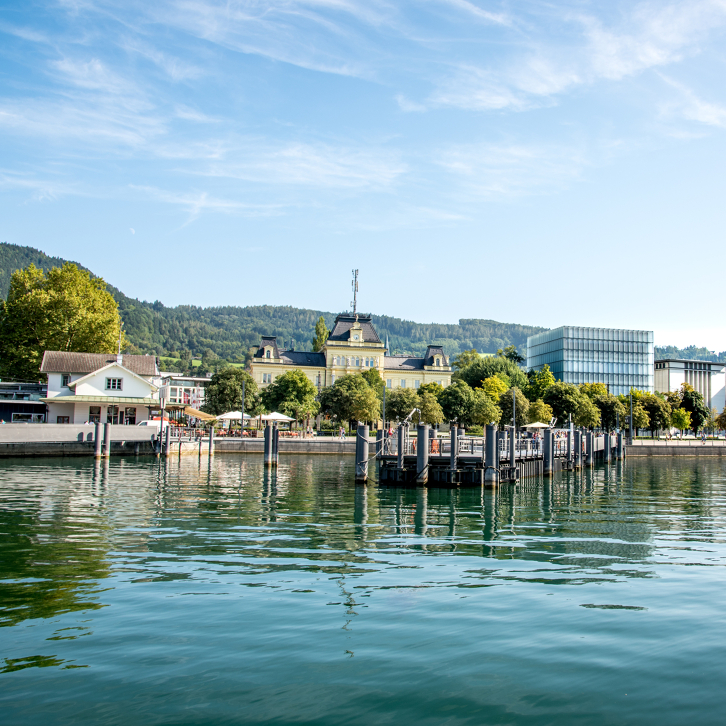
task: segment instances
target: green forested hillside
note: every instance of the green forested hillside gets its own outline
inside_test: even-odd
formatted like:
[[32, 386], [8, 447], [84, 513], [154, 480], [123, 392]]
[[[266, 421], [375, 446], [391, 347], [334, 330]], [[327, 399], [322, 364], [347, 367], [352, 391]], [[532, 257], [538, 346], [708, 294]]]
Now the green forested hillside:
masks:
[[[252, 347], [258, 345], [261, 335], [277, 335], [286, 347], [309, 349], [316, 321], [322, 314], [331, 327], [335, 317], [334, 312], [302, 309], [285, 306], [215, 307], [205, 308], [189, 305], [166, 307], [158, 301], [151, 303], [130, 298], [109, 284], [110, 291], [118, 302], [128, 341], [142, 352], [163, 355], [187, 350], [199, 358], [207, 349], [224, 359], [240, 359]], [[428, 343], [442, 344], [449, 355], [475, 347], [481, 352], [495, 352], [498, 348], [514, 344], [524, 353], [527, 336], [544, 329], [536, 327], [501, 323], [488, 320], [464, 319], [458, 325], [422, 324], [387, 316], [373, 315], [374, 323], [382, 339], [388, 334], [391, 352], [410, 353], [423, 353]], [[62, 265], [66, 260], [48, 256], [36, 249], [0, 242], [0, 296], [6, 297], [12, 272], [31, 263], [45, 270]]]
[[[336, 313], [283, 306], [217, 307], [204, 308], [191, 305], [166, 307], [158, 301], [151, 303], [130, 298], [109, 284], [110, 291], [118, 302], [128, 340], [139, 352], [165, 355], [187, 351], [199, 358], [208, 349], [223, 359], [240, 360], [253, 346], [257, 346], [262, 335], [276, 335], [286, 347], [309, 350], [317, 319], [323, 314], [330, 328]], [[373, 315], [373, 321], [382, 339], [388, 334], [391, 352], [421, 354], [429, 343], [442, 344], [449, 356], [473, 348], [483, 353], [495, 353], [497, 349], [513, 344], [525, 355], [527, 337], [545, 328], [477, 319], [461, 319], [458, 324], [422, 324], [382, 315]], [[45, 270], [62, 265], [66, 260], [46, 255], [37, 249], [0, 242], [0, 295], [4, 298], [7, 294], [12, 272], [31, 263]], [[656, 348], [656, 357], [700, 358], [726, 359], [726, 352], [717, 357], [693, 346], [686, 349]]]

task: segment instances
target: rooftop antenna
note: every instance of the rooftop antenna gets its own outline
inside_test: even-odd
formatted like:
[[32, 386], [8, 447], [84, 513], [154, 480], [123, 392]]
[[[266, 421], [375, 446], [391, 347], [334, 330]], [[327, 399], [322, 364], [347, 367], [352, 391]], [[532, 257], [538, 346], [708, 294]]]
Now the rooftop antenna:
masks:
[[357, 303], [358, 281], [358, 269], [352, 270], [353, 279], [352, 284], [353, 296], [353, 300], [351, 304], [353, 308], [353, 313], [357, 320]]
[[117, 355], [121, 356], [121, 346], [122, 336], [123, 326], [124, 324], [122, 320], [120, 323], [119, 331], [118, 346], [118, 350]]

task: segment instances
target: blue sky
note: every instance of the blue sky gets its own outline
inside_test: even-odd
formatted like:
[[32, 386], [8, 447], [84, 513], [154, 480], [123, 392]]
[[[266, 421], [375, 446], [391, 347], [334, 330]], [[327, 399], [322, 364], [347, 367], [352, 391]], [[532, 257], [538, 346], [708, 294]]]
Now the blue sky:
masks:
[[567, 324], [654, 329], [657, 343], [726, 348], [721, 296], [724, 270], [726, 123], [726, 1], [712, 0], [682, 2], [425, 0], [394, 2], [375, 0], [207, 0], [5, 2], [0, 7], [0, 240], [38, 247], [48, 253], [78, 260], [132, 296], [173, 304], [284, 304], [337, 311], [350, 302], [350, 269], [360, 268], [360, 309], [426, 322], [475, 317], [548, 326]]

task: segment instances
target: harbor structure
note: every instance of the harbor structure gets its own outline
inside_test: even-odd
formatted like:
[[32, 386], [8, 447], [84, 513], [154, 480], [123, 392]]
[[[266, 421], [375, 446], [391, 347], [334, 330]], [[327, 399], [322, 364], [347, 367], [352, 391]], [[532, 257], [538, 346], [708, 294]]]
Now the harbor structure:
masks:
[[160, 376], [156, 357], [147, 355], [99, 354], [56, 351], [45, 351], [40, 371], [48, 377], [47, 397], [40, 399], [48, 406], [48, 423], [75, 424], [93, 423], [134, 425], [151, 418], [151, 410], [159, 406], [158, 385], [153, 381]]
[[557, 380], [577, 385], [585, 383], [604, 383], [612, 395], [626, 394], [633, 388], [647, 392], [654, 392], [654, 331], [570, 326], [564, 326], [528, 337], [527, 344], [527, 369], [540, 370], [547, 364]]
[[441, 345], [429, 344], [424, 356], [388, 355], [387, 346], [381, 340], [373, 324], [371, 315], [343, 313], [337, 316], [329, 336], [320, 352], [312, 352], [281, 349], [275, 336], [263, 336], [260, 344], [252, 359], [250, 367], [252, 376], [260, 387], [266, 387], [279, 376], [290, 370], [302, 370], [313, 384], [320, 389], [331, 385], [342, 376], [374, 369], [378, 371], [388, 388], [417, 388], [428, 383], [435, 382], [445, 387], [450, 384], [452, 369]]
[[659, 359], [654, 362], [654, 380], [655, 390], [664, 393], [677, 390], [683, 383], [687, 383], [702, 395], [706, 406], [721, 412], [726, 405], [726, 364], [711, 361], [676, 359]]
[[0, 384], [0, 420], [4, 423], [42, 423], [46, 421], [46, 405], [42, 400], [47, 394], [47, 384], [37, 382], [3, 381]]

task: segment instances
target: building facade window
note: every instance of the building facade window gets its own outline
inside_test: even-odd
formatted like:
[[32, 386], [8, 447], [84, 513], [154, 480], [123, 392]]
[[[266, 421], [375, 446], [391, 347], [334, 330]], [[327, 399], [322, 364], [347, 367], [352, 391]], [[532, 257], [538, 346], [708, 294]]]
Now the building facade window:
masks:
[[129, 425], [136, 425], [136, 407], [126, 407], [125, 409], [124, 424]]
[[89, 406], [89, 415], [88, 419], [90, 423], [101, 423], [101, 406]]
[[61, 386], [64, 387], [68, 387], [71, 378], [70, 374], [63, 374], [61, 377]]
[[105, 386], [106, 390], [122, 390], [123, 386], [123, 378], [106, 378], [106, 384]]
[[392, 387], [392, 379], [387, 379], [386, 382], [386, 387], [389, 389], [393, 388]]
[[419, 388], [421, 383], [420, 380], [415, 380], [414, 382], [414, 386], [417, 390]]
[[270, 350], [267, 350], [266, 353], [266, 358], [271, 358], [271, 354]]
[[68, 416], [57, 416], [56, 419], [56, 423], [61, 424], [69, 424], [70, 422], [70, 417]]
[[119, 424], [119, 406], [115, 405], [109, 405], [107, 408], [107, 423], [112, 424]]
[[400, 386], [401, 388], [405, 388], [406, 386], [406, 380], [404, 379], [403, 378], [400, 382]]

